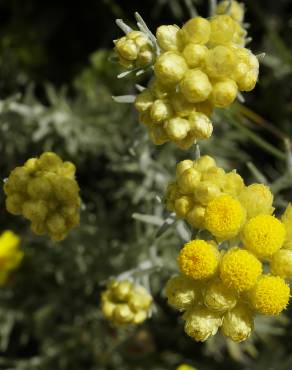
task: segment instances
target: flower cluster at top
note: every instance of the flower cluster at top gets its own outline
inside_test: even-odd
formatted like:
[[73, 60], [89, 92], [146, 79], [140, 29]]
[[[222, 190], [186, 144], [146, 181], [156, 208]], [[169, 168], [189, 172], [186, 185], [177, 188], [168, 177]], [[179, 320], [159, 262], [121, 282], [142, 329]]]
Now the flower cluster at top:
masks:
[[9, 276], [10, 272], [18, 267], [22, 260], [23, 256], [23, 252], [19, 248], [20, 242], [20, 238], [15, 234], [11, 231], [7, 230], [0, 235], [0, 286], [4, 284]]
[[59, 241], [65, 238], [70, 230], [79, 223], [79, 210], [80, 206], [79, 187], [75, 179], [75, 166], [70, 162], [63, 162], [59, 156], [51, 152], [45, 152], [38, 158], [32, 158], [26, 161], [24, 165], [13, 170], [4, 185], [4, 191], [6, 195], [6, 207], [9, 212], [15, 215], [22, 215], [31, 222], [31, 228], [34, 233], [38, 235], [43, 235], [47, 233], [54, 241]]
[[[156, 56], [152, 45], [152, 54], [150, 58], [151, 43], [150, 39], [146, 42], [147, 36], [139, 31], [133, 31], [115, 42], [117, 53], [127, 59], [131, 67], [136, 63], [141, 64], [141, 58], [149, 63], [153, 60], [154, 76], [149, 87], [144, 90], [136, 97], [135, 106], [139, 113], [139, 121], [147, 126], [150, 137], [155, 144], [160, 145], [169, 141], [173, 142], [182, 149], [188, 149], [198, 140], [207, 139], [212, 135], [213, 127], [210, 118], [215, 107], [226, 108], [235, 100], [239, 91], [250, 91], [254, 88], [258, 78], [259, 64], [257, 57], [248, 49], [244, 47], [246, 33], [241, 22], [244, 14], [242, 6], [233, 0], [229, 14], [221, 14], [228, 9], [225, 1], [218, 5], [217, 14], [209, 19], [198, 16], [187, 21], [181, 28], [175, 25], [164, 25], [157, 28], [156, 37], [159, 51]], [[122, 65], [127, 65], [123, 60]]]
[[288, 206], [281, 219], [277, 219], [273, 214], [273, 196], [268, 187], [262, 184], [245, 185], [242, 178], [234, 172], [225, 173], [223, 169], [216, 166], [214, 159], [208, 156], [204, 156], [195, 161], [186, 160], [177, 164], [177, 177], [175, 182], [169, 185], [166, 200], [167, 207], [196, 228], [207, 231], [205, 238], [192, 240], [183, 246], [178, 257], [180, 275], [171, 278], [167, 283], [166, 292], [169, 304], [181, 311], [185, 311], [184, 316], [186, 333], [198, 341], [204, 341], [221, 329], [221, 333], [235, 341], [239, 342], [248, 338], [253, 328], [253, 319], [256, 314], [269, 315], [278, 315], [287, 307], [290, 296], [290, 288], [287, 282], [292, 281], [292, 206]]
[[112, 323], [118, 325], [140, 324], [145, 321], [148, 316], [152, 301], [152, 297], [143, 286], [135, 285], [131, 282], [127, 280], [119, 281], [113, 280], [108, 285], [106, 290], [102, 293], [101, 300], [101, 308], [104, 316]]

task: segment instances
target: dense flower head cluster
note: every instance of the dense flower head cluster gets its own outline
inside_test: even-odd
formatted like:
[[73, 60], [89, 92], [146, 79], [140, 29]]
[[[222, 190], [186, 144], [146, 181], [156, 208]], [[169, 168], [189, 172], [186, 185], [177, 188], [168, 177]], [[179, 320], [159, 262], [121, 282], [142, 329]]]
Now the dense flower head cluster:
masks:
[[185, 332], [198, 341], [205, 341], [220, 329], [221, 333], [235, 341], [242, 341], [248, 338], [252, 332], [255, 314], [278, 315], [288, 306], [290, 295], [289, 283], [292, 279], [291, 224], [292, 214], [290, 204], [280, 220], [273, 215], [273, 196], [268, 187], [260, 184], [245, 185], [241, 177], [234, 172], [225, 173], [222, 168], [217, 167], [214, 159], [208, 156], [204, 156], [195, 161], [185, 160], [177, 164], [176, 181], [169, 184], [166, 199], [166, 205], [168, 209], [175, 212], [178, 217], [184, 219], [196, 228], [209, 231], [209, 240], [195, 239], [185, 244], [179, 253], [178, 260], [180, 275], [171, 278], [166, 285], [166, 294], [169, 304], [180, 311], [184, 311]]
[[140, 67], [144, 67], [152, 63], [154, 59], [154, 53], [152, 44], [149, 38], [143, 32], [139, 31], [131, 31], [121, 38], [114, 40], [115, 47], [114, 49], [119, 58], [119, 62], [124, 68], [131, 69]]
[[107, 320], [114, 324], [119, 325], [139, 324], [145, 321], [148, 316], [152, 302], [152, 298], [145, 288], [139, 285], [135, 285], [131, 282], [127, 280], [120, 281], [114, 280], [109, 283], [109, 284], [106, 290], [102, 293], [101, 302], [101, 307], [103, 314]]
[[212, 135], [213, 127], [210, 118], [215, 107], [226, 108], [235, 100], [239, 91], [251, 91], [255, 86], [258, 78], [259, 64], [257, 57], [248, 49], [244, 47], [247, 33], [242, 24], [244, 13], [243, 7], [234, 0], [230, 6], [229, 1], [224, 1], [218, 5], [215, 15], [208, 19], [198, 16], [189, 20], [181, 27], [174, 25], [162, 25], [156, 29], [156, 38], [158, 46], [155, 50], [157, 55], [153, 56], [153, 46], [149, 37], [145, 34], [143, 39], [140, 31], [132, 31], [120, 39], [115, 41], [115, 49], [123, 66], [133, 68], [143, 64], [141, 59], [148, 64], [153, 60], [154, 76], [149, 86], [136, 97], [135, 106], [139, 113], [139, 121], [146, 125], [151, 139], [157, 145], [161, 145], [169, 141], [173, 142], [182, 149], [187, 149], [198, 140], [208, 139]]
[[7, 280], [11, 271], [17, 268], [21, 262], [23, 258], [23, 253], [20, 249], [20, 239], [18, 235], [9, 230], [5, 230], [0, 236], [0, 286], [4, 284]]
[[59, 241], [65, 238], [70, 230], [79, 223], [79, 210], [80, 206], [79, 187], [75, 177], [75, 166], [70, 162], [63, 162], [59, 156], [51, 152], [45, 152], [38, 158], [32, 158], [26, 161], [24, 165], [16, 168], [12, 171], [4, 185], [4, 191], [6, 195], [6, 207], [9, 212], [15, 215], [22, 215], [31, 222], [31, 228], [34, 233], [38, 235], [48, 234], [54, 241]]

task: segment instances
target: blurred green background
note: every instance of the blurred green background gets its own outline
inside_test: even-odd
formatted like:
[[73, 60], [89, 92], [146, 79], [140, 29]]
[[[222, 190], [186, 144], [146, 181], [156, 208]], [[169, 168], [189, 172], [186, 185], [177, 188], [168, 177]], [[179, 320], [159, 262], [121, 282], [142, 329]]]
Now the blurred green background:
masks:
[[[122, 80], [116, 78], [121, 69], [107, 60], [111, 56], [112, 40], [122, 35], [114, 22], [115, 18], [123, 18], [127, 23], [134, 25], [133, 11], [139, 11], [153, 32], [161, 24], [181, 24], [189, 18], [188, 3], [181, 0], [156, 0], [132, 1], [98, 0], [70, 1], [0, 0], [0, 175], [4, 180], [13, 168], [30, 158], [50, 149], [75, 163], [83, 201], [80, 227], [74, 230], [64, 242], [55, 244], [42, 237], [33, 236], [22, 218], [10, 216], [5, 210], [3, 190], [0, 191], [0, 232], [9, 228], [20, 234], [25, 257], [22, 267], [13, 274], [6, 286], [0, 288], [0, 369], [35, 370], [171, 370], [184, 361], [202, 370], [264, 369], [287, 370], [292, 368], [290, 311], [276, 320], [268, 319], [260, 321], [253, 337], [243, 345], [236, 345], [219, 337], [204, 344], [197, 344], [185, 335], [177, 314], [167, 306], [163, 291], [164, 282], [175, 270], [175, 257], [188, 232], [181, 223], [176, 223], [157, 239], [156, 234], [167, 216], [158, 198], [162, 198], [167, 183], [173, 175], [176, 161], [196, 155], [193, 150], [182, 152], [170, 144], [157, 148], [150, 143], [144, 130], [137, 122], [137, 116], [132, 106], [114, 103], [111, 96], [135, 93], [134, 80], [130, 78]], [[265, 180], [274, 190], [279, 212], [292, 200], [292, 175], [286, 168], [291, 143], [292, 89], [292, 9], [290, 0], [245, 0], [246, 22], [250, 23], [251, 49], [256, 53], [266, 53], [261, 66], [259, 83], [254, 91], [246, 95], [246, 104], [235, 103], [228, 111], [215, 112], [215, 137], [201, 145], [201, 152], [216, 156], [220, 165], [227, 169], [237, 168], [247, 182]], [[108, 278], [136, 268], [146, 259], [157, 265], [153, 270], [136, 274], [137, 281], [150, 283], [156, 304], [152, 318], [140, 327], [117, 331], [103, 319], [99, 310], [99, 296]], [[193, 1], [201, 15], [208, 16], [208, 1]], [[143, 85], [148, 83], [145, 77], [137, 81]]]

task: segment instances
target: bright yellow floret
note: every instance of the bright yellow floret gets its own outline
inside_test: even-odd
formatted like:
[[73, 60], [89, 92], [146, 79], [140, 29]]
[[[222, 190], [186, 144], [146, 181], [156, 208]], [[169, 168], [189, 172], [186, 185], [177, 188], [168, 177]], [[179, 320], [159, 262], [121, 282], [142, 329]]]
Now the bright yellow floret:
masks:
[[216, 271], [218, 265], [219, 255], [217, 248], [213, 245], [203, 240], [193, 240], [185, 244], [178, 257], [178, 262], [181, 272], [186, 275], [194, 279], [199, 280], [211, 277]]
[[273, 216], [269, 215], [258, 215], [247, 222], [243, 229], [242, 235], [243, 241], [245, 248], [252, 252], [260, 258], [264, 259], [269, 257], [273, 255], [276, 251], [280, 249], [283, 244], [285, 237], [285, 233], [286, 233], [284, 225], [277, 219]]
[[284, 248], [288, 249], [292, 249], [292, 205], [290, 204], [289, 204], [286, 209], [281, 219], [285, 227], [286, 231], [286, 236], [284, 244]]
[[23, 252], [19, 248], [20, 242], [20, 238], [16, 234], [8, 230], [3, 232], [0, 236], [0, 285], [5, 283], [10, 271], [18, 267], [23, 257]]
[[234, 247], [227, 252], [223, 257], [220, 264], [220, 276], [223, 283], [228, 287], [236, 290], [240, 292], [246, 291], [252, 288], [255, 284], [258, 278], [262, 272], [262, 265], [260, 261], [253, 255], [249, 252], [240, 248]]
[[226, 240], [236, 236], [240, 230], [242, 226], [245, 219], [245, 211], [241, 205], [240, 202], [228, 195], [221, 195], [209, 203], [206, 209], [205, 218], [205, 225], [206, 229], [210, 231], [216, 237], [221, 240]]
[[283, 279], [277, 276], [263, 275], [257, 283], [250, 293], [250, 299], [253, 306], [259, 313], [266, 315], [277, 315], [284, 310], [287, 306], [289, 301], [290, 295], [290, 289]]

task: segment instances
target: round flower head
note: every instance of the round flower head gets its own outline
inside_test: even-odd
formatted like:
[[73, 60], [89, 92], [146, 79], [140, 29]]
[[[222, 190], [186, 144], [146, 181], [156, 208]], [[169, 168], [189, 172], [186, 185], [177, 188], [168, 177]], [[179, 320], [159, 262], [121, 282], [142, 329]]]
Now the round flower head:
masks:
[[194, 163], [192, 160], [187, 159], [180, 162], [176, 165], [176, 178], [178, 179], [183, 173], [185, 171], [193, 167]]
[[12, 231], [6, 230], [0, 236], [0, 285], [4, 284], [8, 277], [10, 271], [16, 269], [22, 261], [24, 253], [19, 249], [20, 242], [20, 238], [14, 233]]
[[213, 127], [212, 123], [208, 117], [208, 116], [203, 113], [195, 112], [194, 112], [190, 114], [189, 119], [189, 123], [191, 131], [192, 134], [195, 135], [196, 139], [207, 139], [211, 136], [213, 131]]
[[201, 173], [197, 170], [194, 168], [189, 168], [182, 173], [178, 180], [178, 182], [179, 190], [184, 194], [192, 194], [196, 186], [200, 181], [201, 177]]
[[211, 99], [215, 107], [223, 108], [227, 107], [233, 103], [237, 96], [238, 89], [236, 83], [231, 79], [225, 78], [213, 84], [212, 94], [211, 95]]
[[202, 205], [195, 204], [189, 212], [187, 213], [186, 218], [187, 222], [194, 227], [199, 229], [203, 229], [204, 225], [205, 207], [201, 206]]
[[208, 204], [206, 208], [205, 219], [205, 225], [206, 229], [210, 231], [214, 236], [220, 240], [226, 240], [236, 236], [240, 230], [245, 220], [245, 211], [239, 202], [235, 199], [228, 195], [220, 195]]
[[185, 47], [182, 53], [187, 63], [190, 68], [194, 68], [202, 66], [205, 61], [207, 55], [208, 49], [205, 45], [203, 45], [192, 43], [188, 43]]
[[186, 72], [185, 75], [180, 84], [180, 88], [182, 93], [187, 100], [192, 103], [197, 103], [205, 101], [209, 96], [212, 90], [212, 86], [207, 75], [199, 69], [191, 69]]
[[174, 207], [177, 217], [185, 217], [187, 213], [191, 210], [193, 203], [192, 198], [187, 196], [183, 196], [175, 200]]
[[241, 304], [229, 311], [224, 315], [223, 322], [221, 328], [222, 334], [230, 338], [236, 342], [240, 342], [245, 340], [249, 337], [252, 332], [253, 328], [253, 317], [250, 309], [245, 305]]
[[219, 45], [209, 51], [206, 58], [206, 70], [209, 76], [215, 78], [225, 78], [229, 77], [232, 73], [236, 65], [236, 58], [232, 48], [225, 46]]
[[285, 239], [285, 228], [283, 224], [277, 219], [273, 216], [269, 215], [259, 215], [255, 217], [250, 219], [245, 225], [242, 232], [242, 237], [245, 248], [252, 252], [260, 258], [265, 259], [271, 257], [275, 252], [281, 248]]
[[221, 312], [232, 309], [236, 304], [237, 300], [236, 295], [233, 291], [227, 288], [220, 280], [216, 280], [211, 282], [206, 289], [204, 293], [204, 304], [212, 310]]
[[219, 255], [218, 249], [213, 245], [203, 240], [193, 240], [185, 244], [185, 245], [180, 252], [178, 258], [178, 262], [181, 272], [186, 275], [196, 280], [199, 280], [209, 278], [215, 274], [218, 265]]
[[185, 310], [199, 302], [200, 298], [200, 289], [198, 285], [194, 280], [182, 275], [178, 275], [180, 276], [175, 276], [168, 280], [166, 286], [165, 291], [169, 304], [179, 310]]
[[197, 341], [204, 342], [210, 337], [216, 334], [219, 328], [222, 323], [222, 318], [220, 314], [212, 311], [204, 307], [200, 307], [188, 310], [183, 316], [185, 320], [185, 333]]
[[290, 204], [289, 204], [286, 209], [281, 219], [285, 227], [286, 231], [286, 236], [283, 247], [287, 249], [291, 249], [292, 251], [292, 205]]
[[213, 44], [222, 44], [222, 45], [230, 43], [232, 41], [237, 29], [237, 22], [232, 19], [231, 16], [227, 15], [223, 14], [225, 15], [218, 15], [213, 17], [210, 21], [211, 30], [210, 41]]
[[291, 281], [292, 279], [292, 250], [285, 249], [281, 249], [274, 254], [273, 254], [272, 258], [270, 262], [270, 270], [272, 274], [277, 275], [283, 278]]
[[262, 272], [262, 264], [254, 255], [247, 251], [236, 247], [234, 247], [227, 251], [225, 255], [222, 258], [220, 265], [220, 277], [223, 283], [229, 288], [236, 290], [240, 292], [247, 291], [252, 288], [255, 284], [258, 278]]
[[250, 300], [255, 310], [260, 313], [264, 315], [277, 315], [283, 311], [287, 306], [289, 301], [290, 295], [290, 289], [283, 279], [277, 276], [263, 275], [254, 287], [250, 292]]
[[243, 188], [239, 195], [239, 200], [244, 208], [246, 209], [247, 215], [247, 220], [260, 214], [272, 214], [274, 210], [272, 206], [273, 202], [273, 195], [270, 190], [266, 185], [262, 184], [253, 184]]
[[194, 163], [194, 167], [199, 171], [206, 171], [211, 168], [216, 166], [216, 163], [215, 159], [210, 156], [206, 155], [204, 155], [197, 159]]

